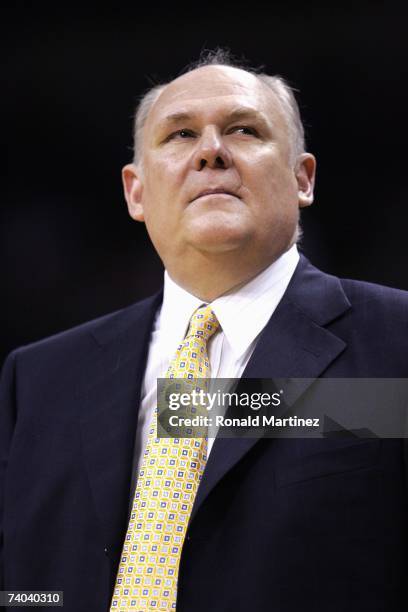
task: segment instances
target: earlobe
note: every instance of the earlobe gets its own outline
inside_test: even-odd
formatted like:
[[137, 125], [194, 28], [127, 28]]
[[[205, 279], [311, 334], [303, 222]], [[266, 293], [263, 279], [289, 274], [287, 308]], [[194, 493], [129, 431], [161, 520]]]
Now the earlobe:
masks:
[[144, 212], [142, 202], [143, 185], [140, 176], [140, 170], [132, 163], [125, 166], [122, 170], [122, 178], [125, 198], [127, 203], [129, 215], [135, 220], [140, 222], [144, 222]]
[[316, 167], [316, 161], [314, 156], [309, 153], [305, 153], [299, 156], [296, 167], [296, 177], [298, 185], [298, 195], [299, 207], [301, 208], [309, 206], [313, 203], [314, 195], [314, 187]]

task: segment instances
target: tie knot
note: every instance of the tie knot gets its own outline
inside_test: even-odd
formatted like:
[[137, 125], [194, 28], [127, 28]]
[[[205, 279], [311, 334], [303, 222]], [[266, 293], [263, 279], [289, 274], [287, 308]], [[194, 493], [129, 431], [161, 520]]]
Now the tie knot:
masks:
[[197, 336], [207, 341], [216, 332], [219, 327], [219, 322], [215, 314], [212, 310], [210, 305], [203, 305], [196, 310], [191, 317], [190, 322], [189, 329], [186, 337], [191, 336]]

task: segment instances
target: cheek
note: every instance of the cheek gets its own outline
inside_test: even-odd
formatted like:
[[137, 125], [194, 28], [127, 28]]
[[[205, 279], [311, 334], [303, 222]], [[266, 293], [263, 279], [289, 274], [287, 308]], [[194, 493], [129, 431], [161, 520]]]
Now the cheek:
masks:
[[248, 174], [248, 197], [254, 208], [258, 231], [266, 235], [282, 234], [282, 238], [291, 235], [298, 220], [299, 210], [298, 202], [297, 183], [293, 171], [285, 165], [275, 163], [262, 166], [254, 167], [254, 172]]
[[283, 153], [276, 145], [272, 145], [259, 148], [254, 148], [246, 152], [246, 155], [240, 160], [237, 156], [237, 167], [245, 183], [252, 186], [253, 189], [275, 191], [284, 189], [285, 184], [292, 184], [294, 178], [294, 172], [284, 151]]
[[172, 174], [177, 173], [181, 173], [186, 167], [188, 165], [189, 155], [188, 151], [183, 150], [180, 148], [179, 150], [165, 151], [154, 152], [147, 156], [146, 161], [147, 174], [153, 174], [156, 176], [161, 176], [165, 173]]
[[252, 197], [256, 199], [262, 207], [270, 204], [275, 210], [280, 210], [297, 206], [297, 184], [292, 172], [288, 172], [285, 168], [278, 168], [275, 166], [266, 169], [260, 172], [256, 171], [250, 174], [248, 178], [247, 187]]
[[174, 199], [182, 186], [183, 182], [183, 178], [180, 171], [175, 164], [161, 162], [156, 164], [145, 173], [144, 190], [146, 197], [157, 203], [162, 201], [166, 202], [170, 199]]
[[288, 199], [290, 200], [297, 199], [297, 182], [293, 168], [286, 163], [284, 163], [284, 160], [280, 160], [280, 162], [272, 165], [265, 174], [266, 188], [270, 185], [271, 190], [277, 198], [280, 197], [285, 203]]

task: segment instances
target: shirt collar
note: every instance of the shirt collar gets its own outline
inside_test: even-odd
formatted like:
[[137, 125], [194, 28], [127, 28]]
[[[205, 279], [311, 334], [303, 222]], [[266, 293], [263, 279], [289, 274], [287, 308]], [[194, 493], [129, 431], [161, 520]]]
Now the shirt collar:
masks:
[[[226, 338], [236, 358], [240, 357], [248, 348], [265, 326], [282, 298], [299, 261], [299, 256], [296, 245], [294, 245], [263, 271], [246, 284], [214, 300], [211, 305], [219, 321]], [[172, 349], [183, 339], [187, 331], [190, 318], [194, 311], [203, 303], [200, 299], [184, 290], [172, 280], [166, 271], [164, 277], [164, 292], [162, 308], [156, 322], [155, 331], [167, 330], [165, 334], [161, 335], [166, 346]]]
[[162, 307], [155, 323], [154, 331], [160, 333], [160, 344], [163, 345], [163, 351], [167, 350], [174, 351], [177, 345], [185, 336], [187, 332], [190, 319], [195, 310], [203, 303], [199, 298], [189, 293], [174, 282], [170, 277], [167, 271], [164, 272], [164, 287]]

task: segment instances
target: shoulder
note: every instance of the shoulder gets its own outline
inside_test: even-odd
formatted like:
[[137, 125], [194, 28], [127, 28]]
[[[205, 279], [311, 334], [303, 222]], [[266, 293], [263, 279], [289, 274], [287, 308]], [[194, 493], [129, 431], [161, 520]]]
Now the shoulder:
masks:
[[371, 369], [367, 371], [396, 376], [406, 375], [407, 371], [408, 336], [408, 292], [394, 288], [367, 282], [348, 279], [339, 279], [345, 294], [350, 303], [350, 309], [339, 319], [333, 322], [330, 329], [336, 333], [346, 341], [348, 345], [366, 364], [371, 363]]
[[368, 282], [339, 277], [325, 272], [317, 268], [305, 257], [301, 255], [299, 263], [287, 290], [287, 299], [295, 303], [297, 308], [302, 311], [310, 318], [320, 325], [326, 325], [343, 318], [348, 321], [358, 319], [362, 323], [370, 325], [374, 324], [376, 319], [382, 322], [385, 318], [408, 322], [408, 292]]
[[398, 324], [408, 326], [408, 291], [406, 291], [377, 284], [349, 279], [339, 279], [345, 293], [350, 302], [353, 312], [360, 315], [369, 321], [376, 321], [387, 326]]
[[345, 278], [339, 278], [345, 292], [349, 299], [356, 303], [369, 303], [400, 306], [406, 308], [408, 305], [408, 291], [373, 283]]
[[[408, 292], [368, 282], [342, 278], [328, 274], [314, 267], [306, 258], [302, 257], [289, 296], [299, 310], [316, 324], [340, 339], [346, 348], [342, 354], [341, 363], [347, 361], [348, 367], [347, 371], [354, 375], [372, 377], [396, 377], [405, 376], [407, 371], [408, 337]], [[346, 369], [341, 370], [343, 377]]]
[[12, 364], [29, 362], [31, 367], [45, 361], [50, 364], [64, 356], [64, 361], [80, 361], [83, 356], [95, 348], [100, 347], [124, 336], [131, 331], [135, 329], [139, 331], [149, 329], [153, 322], [156, 311], [161, 301], [161, 293], [124, 308], [94, 319], [41, 340], [19, 347], [11, 352], [6, 360], [4, 367], [6, 369]]
[[294, 275], [291, 289], [291, 293], [299, 303], [312, 301], [311, 310], [318, 310], [322, 299], [325, 306], [333, 304], [333, 299], [343, 307], [347, 306], [353, 311], [361, 311], [368, 315], [370, 312], [393, 311], [406, 316], [408, 312], [408, 291], [359, 280], [338, 277], [317, 268], [302, 254], [299, 263]]
[[363, 281], [341, 278], [325, 273], [314, 266], [302, 255], [299, 264], [288, 292], [290, 298], [302, 312], [316, 323], [335, 332], [346, 341], [368, 346], [403, 346], [405, 351], [408, 344], [408, 292], [401, 290]]

